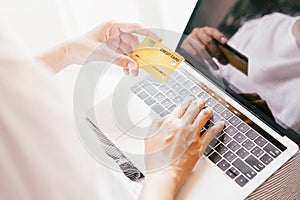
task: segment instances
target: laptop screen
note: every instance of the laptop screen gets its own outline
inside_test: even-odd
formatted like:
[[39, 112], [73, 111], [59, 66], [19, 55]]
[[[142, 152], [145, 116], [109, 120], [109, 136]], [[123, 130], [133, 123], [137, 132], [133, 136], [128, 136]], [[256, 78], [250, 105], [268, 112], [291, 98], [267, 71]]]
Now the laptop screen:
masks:
[[[300, 108], [298, 105], [300, 101], [300, 95], [297, 88], [300, 84], [300, 41], [297, 42], [294, 31], [294, 25], [298, 22], [300, 11], [300, 3], [290, 0], [286, 1], [274, 0], [267, 0], [263, 1], [255, 0], [230, 0], [226, 1], [212, 0], [199, 0], [196, 5], [182, 37], [176, 50], [197, 70], [209, 78], [223, 89], [225, 85], [226, 92], [254, 113], [261, 119], [278, 131], [283, 135], [286, 135], [298, 143], [300, 143]], [[220, 32], [228, 38], [228, 42], [224, 45], [220, 39]], [[205, 60], [207, 55], [216, 65], [208, 66]]]

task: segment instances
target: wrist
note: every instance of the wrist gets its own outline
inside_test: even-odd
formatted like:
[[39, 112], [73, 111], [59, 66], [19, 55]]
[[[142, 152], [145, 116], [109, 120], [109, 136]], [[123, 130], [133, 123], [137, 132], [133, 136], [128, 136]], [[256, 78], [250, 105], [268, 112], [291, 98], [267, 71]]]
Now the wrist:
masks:
[[179, 184], [178, 178], [175, 172], [169, 169], [164, 169], [164, 170], [152, 173], [146, 175], [144, 182], [143, 189], [140, 198], [140, 200], [153, 199], [164, 199], [169, 200], [174, 199], [180, 187], [180, 182]]

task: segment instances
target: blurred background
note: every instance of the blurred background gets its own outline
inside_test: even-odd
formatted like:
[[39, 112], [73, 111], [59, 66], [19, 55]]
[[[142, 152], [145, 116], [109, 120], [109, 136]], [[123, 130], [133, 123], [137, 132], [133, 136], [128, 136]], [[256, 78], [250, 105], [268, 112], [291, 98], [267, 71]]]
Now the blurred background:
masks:
[[10, 25], [17, 35], [30, 49], [33, 56], [66, 39], [70, 38], [85, 32], [97, 25], [109, 20], [142, 24], [143, 26], [153, 28], [164, 28], [181, 32], [190, 16], [196, 1], [192, 0], [179, 1], [165, 0], [110, 0], [106, 1], [102, 0], [28, 0], [24, 1], [20, 0], [1, 0], [1, 5], [0, 10], [2, 21], [6, 21]]
[[[38, 55], [62, 41], [66, 40], [88, 31], [92, 28], [106, 21], [116, 21], [134, 23], [138, 23], [149, 28], [162, 28], [182, 33], [195, 5], [197, 0], [174, 1], [170, 0], [110, 0], [106, 1], [102, 0], [8, 0], [0, 0], [1, 4], [0, 10], [1, 16], [1, 21], [6, 22], [15, 33], [21, 42], [23, 42], [28, 49], [28, 53], [32, 56]], [[63, 89], [71, 99], [73, 94], [74, 83], [80, 66], [70, 66], [57, 74], [56, 78]]]

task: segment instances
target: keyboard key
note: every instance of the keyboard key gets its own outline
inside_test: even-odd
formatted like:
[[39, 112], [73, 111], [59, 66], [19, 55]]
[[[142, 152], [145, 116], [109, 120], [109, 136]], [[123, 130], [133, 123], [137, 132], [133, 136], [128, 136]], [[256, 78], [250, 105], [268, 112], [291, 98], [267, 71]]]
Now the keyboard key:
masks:
[[178, 92], [183, 88], [179, 83], [175, 83], [172, 87], [172, 88], [174, 91]]
[[223, 171], [227, 170], [230, 166], [230, 165], [227, 161], [223, 159], [224, 160], [222, 160], [216, 165]]
[[142, 89], [139, 85], [136, 85], [132, 87], [131, 90], [131, 91], [135, 94], [139, 93]]
[[226, 109], [226, 110], [223, 111], [220, 115], [227, 120], [228, 119], [232, 116], [234, 115], [230, 112], [230, 111]]
[[197, 86], [195, 86], [190, 90], [192, 94], [197, 95], [203, 90], [199, 87]]
[[170, 112], [166, 110], [161, 113], [160, 114], [161, 117], [165, 117], [166, 115], [170, 114]]
[[167, 97], [171, 99], [175, 97], [176, 95], [173, 91], [169, 90], [166, 94]]
[[166, 93], [171, 89], [167, 87], [167, 86], [163, 84], [164, 85], [161, 85], [159, 86], [159, 90], [164, 93]]
[[174, 103], [173, 105], [172, 105], [167, 109], [171, 112], [173, 112], [175, 110], [176, 106]]
[[217, 103], [214, 107], [213, 105], [213, 110], [217, 112], [217, 113], [221, 113], [225, 108], [225, 107], [218, 103], [218, 105]]
[[149, 96], [145, 91], [142, 91], [138, 94], [136, 95], [143, 100]]
[[240, 175], [239, 177], [235, 179], [235, 182], [242, 187], [249, 182], [248, 181], [243, 175]]
[[234, 152], [240, 148], [240, 146], [237, 142], [233, 141], [228, 144], [228, 148], [229, 148]]
[[[209, 144], [211, 147], [215, 147], [221, 143], [215, 138], [213, 138], [211, 142]], [[206, 128], [206, 130], [207, 130], [207, 129]]]
[[176, 104], [180, 104], [183, 100], [183, 98], [179, 96], [177, 96], [172, 99]]
[[155, 103], [155, 100], [151, 97], [149, 97], [145, 100], [144, 101], [148, 106], [150, 106]]
[[237, 156], [232, 152], [230, 151], [228, 151], [224, 156], [225, 159], [231, 163]]
[[228, 132], [228, 135], [232, 136], [236, 134], [236, 133], [239, 131], [232, 126], [230, 125], [228, 126], [226, 126], [224, 130], [227, 134]]
[[208, 146], [203, 154], [207, 156], [208, 155], [212, 152], [213, 152], [212, 148], [209, 146]]
[[251, 129], [246, 133], [246, 136], [252, 140], [253, 140], [259, 135], [255, 130]]
[[241, 120], [236, 116], [234, 116], [230, 118], [229, 121], [232, 125], [236, 127], [240, 122], [241, 124]]
[[139, 82], [140, 86], [142, 86], [142, 87], [148, 84], [152, 84], [146, 79], [143, 79], [140, 83]]
[[233, 179], [237, 177], [240, 173], [237, 171], [239, 170], [237, 170], [233, 167], [232, 167], [228, 170], [227, 170], [226, 174], [231, 178]]
[[219, 154], [223, 155], [228, 149], [224, 144], [220, 143], [215, 149], [215, 152], [216, 150]]
[[243, 142], [246, 138], [247, 137], [240, 133], [237, 133], [233, 138], [239, 143]]
[[201, 136], [205, 133], [207, 129], [203, 127], [202, 130], [201, 130], [199, 135]]
[[197, 97], [205, 101], [209, 96], [206, 92], [202, 91], [201, 93], [197, 95]]
[[174, 78], [179, 82], [182, 83], [188, 79], [183, 76], [184, 75], [179, 74]]
[[208, 128], [213, 126], [215, 124], [210, 120], [208, 120], [204, 126], [207, 130]]
[[239, 157], [243, 159], [247, 157], [249, 154], [250, 153], [243, 148], [240, 148], [236, 153]]
[[165, 99], [160, 103], [166, 108], [167, 108], [171, 106], [173, 104], [171, 100], [167, 99]]
[[234, 167], [235, 167], [241, 172], [248, 178], [251, 179], [257, 175], [257, 173], [246, 164], [239, 158], [238, 158], [232, 163]]
[[218, 138], [222, 143], [227, 144], [233, 139], [228, 135], [225, 133]]
[[162, 93], [161, 93], [160, 92], [158, 93], [153, 97], [159, 102], [161, 101], [166, 98], [165, 97]]
[[251, 154], [249, 157], [245, 159], [246, 164], [247, 163], [258, 172], [260, 172], [265, 166], [258, 160], [253, 156]]
[[211, 116], [211, 121], [215, 123], [218, 122], [221, 118], [217, 113], [213, 113], [212, 118]]
[[188, 80], [184, 82], [183, 85], [185, 87], [190, 90], [194, 85], [194, 83], [192, 81]]
[[218, 153], [214, 152], [215, 153], [212, 153], [209, 157], [210, 160], [214, 163], [215, 163], [219, 162], [222, 158]]
[[278, 157], [281, 153], [280, 151], [271, 144], [270, 143], [266, 145], [263, 149], [267, 152], [274, 158]]
[[178, 76], [180, 74], [179, 71], [176, 70], [172, 72], [171, 76], [174, 77]]
[[156, 103], [158, 104], [154, 104], [151, 108], [158, 114], [162, 113], [164, 110], [164, 106], [163, 108], [160, 104]]
[[268, 142], [261, 136], [260, 136], [254, 141], [258, 146], [262, 147]]
[[217, 101], [211, 97], [209, 97], [206, 101], [206, 105], [212, 107], [216, 105], [217, 103]]
[[177, 82], [172, 78], [170, 76], [166, 82], [167, 85], [171, 86]]
[[243, 133], [244, 133], [250, 129], [250, 127], [245, 123], [243, 122], [237, 126], [237, 129], [241, 131]]
[[264, 151], [258, 147], [256, 146], [255, 148], [251, 150], [251, 153], [257, 157], [258, 159], [264, 152]]
[[158, 83], [159, 81], [155, 78], [153, 76], [149, 76], [146, 78], [149, 82], [154, 83]]
[[264, 154], [260, 159], [265, 165], [267, 165], [273, 161], [273, 160], [268, 154]]
[[248, 139], [242, 143], [242, 146], [246, 148], [247, 150], [251, 150], [255, 145], [253, 142]]
[[149, 93], [149, 94], [153, 96], [153, 95], [157, 93], [158, 91], [153, 85], [149, 84], [148, 84], [142, 87]]
[[190, 95], [189, 91], [187, 89], [183, 88], [183, 89], [179, 91], [179, 95], [183, 97], [184, 98]]

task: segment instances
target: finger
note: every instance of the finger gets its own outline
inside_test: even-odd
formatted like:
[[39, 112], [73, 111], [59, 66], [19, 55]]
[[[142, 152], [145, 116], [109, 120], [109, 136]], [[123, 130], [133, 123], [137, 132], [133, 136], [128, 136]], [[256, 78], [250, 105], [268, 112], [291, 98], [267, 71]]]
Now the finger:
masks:
[[123, 68], [123, 70], [124, 74], [129, 75], [129, 69], [127, 68]]
[[159, 118], [161, 119], [153, 119], [152, 124], [151, 122], [150, 130], [156, 129], [154, 130], [156, 130], [161, 126], [164, 121], [164, 118]]
[[129, 55], [132, 51], [133, 49], [129, 43], [126, 43], [122, 41], [121, 36], [122, 35], [117, 35], [115, 36], [110, 38], [107, 42], [107, 46], [114, 51], [120, 54]]
[[202, 109], [199, 113], [195, 120], [194, 119], [193, 126], [195, 126], [197, 129], [197, 134], [199, 134], [202, 129], [205, 125], [212, 115], [213, 112], [211, 108], [204, 108], [206, 109]]
[[204, 27], [204, 30], [208, 35], [217, 40], [221, 43], [224, 44], [228, 41], [227, 40], [226, 36], [217, 29], [216, 28], [208, 27]]
[[198, 115], [200, 111], [204, 108], [205, 103], [202, 99], [198, 99], [194, 101], [193, 101], [189, 106], [186, 111], [183, 117], [183, 123], [185, 124], [189, 124], [193, 123], [193, 122]]
[[179, 118], [181, 118], [184, 114], [186, 110], [191, 103], [194, 99], [193, 97], [189, 97], [185, 99], [181, 104], [177, 105], [177, 106], [172, 113], [175, 116]]
[[184, 41], [181, 46], [181, 49], [185, 50], [185, 51], [194, 56], [197, 54], [197, 50], [193, 48], [193, 47], [188, 40], [184, 40]]
[[131, 70], [132, 75], [134, 76], [138, 76], [139, 72], [139, 70]]
[[136, 49], [139, 44], [139, 40], [138, 39], [135, 35], [128, 33], [122, 33], [120, 36], [121, 43], [120, 44], [120, 48], [128, 54], [129, 54], [135, 49]]
[[192, 55], [197, 55], [201, 50], [205, 49], [205, 46], [201, 43], [202, 42], [198, 40], [198, 41], [195, 39], [187, 38], [185, 41], [184, 45], [183, 43], [183, 48]]
[[125, 75], [126, 74], [130, 73], [128, 72], [131, 71], [132, 71], [133, 75], [138, 75], [138, 67], [136, 63], [133, 59], [128, 56], [123, 55], [119, 55], [113, 62], [113, 64], [119, 65], [119, 66], [123, 67]]
[[201, 43], [205, 46], [209, 45], [212, 41], [213, 37], [212, 39], [212, 36], [207, 34], [207, 32], [203, 31], [198, 31], [198, 33], [197, 31], [195, 35], [197, 38], [197, 40], [201, 41]]
[[106, 41], [107, 46], [114, 51], [119, 53], [123, 54], [123, 52], [120, 52], [119, 48], [120, 46], [121, 40], [119, 36], [120, 35], [116, 35], [116, 36], [111, 37], [107, 40]]
[[129, 32], [134, 33], [145, 36], [149, 36], [159, 41], [163, 40], [160, 38], [162, 37], [160, 37], [154, 32], [150, 30], [143, 28], [141, 25], [137, 24], [120, 24], [119, 26], [122, 32]]
[[217, 134], [221, 132], [224, 128], [225, 126], [225, 122], [223, 121], [221, 121], [217, 123], [213, 126], [208, 129], [207, 130], [201, 137], [202, 139], [202, 137], [206, 138], [204, 140], [203, 146], [206, 150], [206, 148], [211, 141], [215, 138]]
[[220, 63], [224, 65], [227, 64], [228, 64], [228, 60], [225, 56], [216, 45], [215, 42], [212, 42], [208, 45], [207, 46], [206, 50], [208, 51], [211, 56], [217, 58]]

